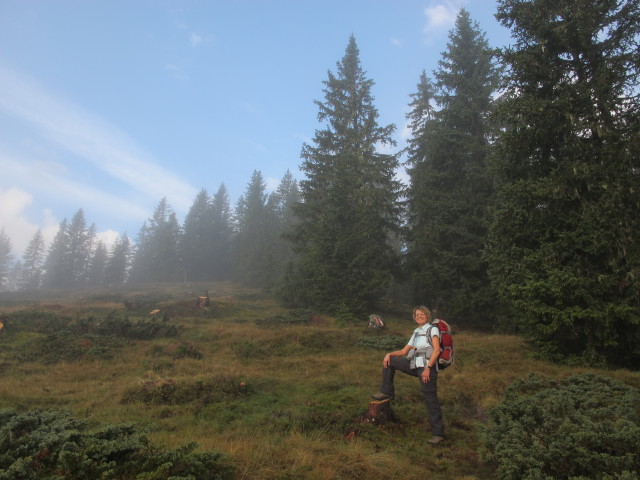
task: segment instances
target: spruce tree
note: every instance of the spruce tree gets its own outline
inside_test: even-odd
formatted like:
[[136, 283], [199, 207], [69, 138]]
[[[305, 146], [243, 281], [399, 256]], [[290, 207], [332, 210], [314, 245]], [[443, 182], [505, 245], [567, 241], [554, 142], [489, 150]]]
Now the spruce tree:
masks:
[[395, 125], [380, 126], [371, 91], [373, 81], [367, 78], [361, 64], [355, 38], [351, 35], [343, 58], [337, 65], [337, 73], [328, 72], [328, 80], [324, 81], [324, 101], [315, 101], [319, 109], [318, 118], [325, 128], [316, 131], [312, 144], [303, 144], [301, 169], [307, 177], [300, 182], [301, 200], [294, 211], [298, 220], [290, 237], [299, 256], [294, 267], [289, 268], [281, 291], [283, 300], [292, 303], [310, 305], [329, 312], [343, 311], [353, 314], [365, 312], [384, 296], [399, 262], [390, 241], [399, 230], [399, 195], [401, 186], [394, 176], [398, 163], [396, 154], [380, 153], [381, 146], [395, 146], [392, 136]]
[[211, 272], [211, 239], [213, 231], [213, 226], [211, 216], [211, 200], [206, 189], [202, 189], [197, 195], [190, 209], [185, 218], [181, 243], [181, 253], [187, 278], [188, 280], [197, 281], [207, 279]]
[[133, 247], [133, 257], [129, 281], [133, 283], [142, 283], [147, 281], [151, 278], [152, 274], [153, 261], [151, 239], [149, 228], [147, 221], [144, 221], [142, 226], [139, 231], [137, 236], [135, 245]]
[[293, 258], [291, 245], [286, 236], [292, 229], [296, 221], [294, 210], [295, 206], [300, 202], [300, 194], [297, 182], [289, 170], [286, 171], [276, 190], [269, 195], [267, 202], [268, 215], [272, 216], [269, 226], [269, 244], [267, 254], [270, 260], [272, 273], [267, 284], [270, 290], [278, 287], [284, 273], [286, 264]]
[[60, 223], [58, 231], [50, 248], [45, 265], [45, 273], [43, 281], [46, 288], [70, 288], [84, 285], [87, 280], [91, 256], [93, 251], [96, 232], [95, 225], [87, 226], [83, 210], [79, 209], [74, 215], [70, 223], [65, 219]]
[[547, 358], [577, 358], [591, 365], [608, 362], [640, 367], [640, 291], [637, 277], [640, 270], [640, 242], [636, 239], [640, 226], [640, 162], [638, 135], [640, 130], [638, 93], [639, 65], [640, 4], [635, 0], [567, 0], [562, 2], [502, 0], [496, 17], [513, 32], [515, 44], [502, 52], [509, 71], [507, 90], [498, 111], [505, 127], [496, 145], [494, 165], [500, 181], [498, 201], [488, 249], [492, 278], [501, 295], [517, 310], [521, 328]]
[[209, 249], [211, 257], [211, 269], [209, 273], [208, 278], [212, 280], [230, 280], [233, 275], [232, 246], [234, 241], [233, 218], [229, 196], [225, 185], [221, 184], [218, 190], [214, 195], [211, 201], [210, 216], [210, 220], [212, 227], [211, 236], [209, 240]]
[[270, 273], [267, 269], [269, 262], [266, 252], [268, 243], [268, 227], [270, 219], [267, 208], [266, 186], [261, 172], [256, 170], [253, 174], [244, 194], [238, 200], [235, 213], [236, 221], [236, 233], [234, 245], [234, 259], [235, 279], [252, 286], [264, 286]]
[[184, 271], [180, 256], [179, 244], [182, 232], [175, 213], [165, 197], [157, 205], [151, 218], [143, 224], [138, 237], [138, 242], [132, 272], [132, 281], [140, 282], [175, 281], [184, 279]]
[[87, 227], [85, 216], [83, 210], [79, 209], [73, 216], [68, 230], [69, 242], [69, 252], [68, 260], [70, 263], [71, 277], [69, 286], [81, 286], [87, 282], [89, 273], [91, 258], [93, 252], [96, 235], [96, 228], [94, 223]]
[[20, 289], [30, 291], [36, 290], [40, 287], [42, 279], [45, 256], [46, 255], [44, 237], [41, 230], [39, 228], [34, 234], [25, 251], [22, 258], [22, 265], [19, 282]]
[[107, 285], [122, 285], [127, 281], [132, 253], [132, 247], [130, 239], [124, 234], [116, 239], [109, 253], [105, 268], [105, 281]]
[[414, 135], [409, 139], [408, 162], [411, 183], [408, 194], [409, 206], [409, 264], [416, 302], [428, 304], [455, 322], [490, 320], [494, 314], [495, 303], [482, 254], [489, 223], [489, 207], [494, 189], [487, 164], [490, 127], [488, 118], [492, 108], [492, 95], [498, 87], [499, 76], [485, 35], [471, 19], [468, 12], [462, 9], [458, 15], [454, 29], [450, 33], [447, 47], [434, 73], [435, 83], [431, 83], [423, 72], [416, 93], [412, 95], [411, 112], [407, 115]]
[[87, 274], [87, 285], [92, 286], [102, 286], [106, 285], [106, 267], [108, 259], [108, 252], [106, 247], [102, 241], [98, 241], [92, 253]]
[[4, 227], [0, 231], [0, 291], [8, 288], [9, 284], [9, 277], [13, 262], [12, 243], [10, 239], [6, 233]]
[[66, 287], [70, 285], [72, 276], [71, 271], [70, 262], [68, 261], [70, 245], [68, 232], [69, 226], [68, 221], [65, 217], [59, 225], [58, 230], [49, 248], [44, 266], [43, 287], [48, 289], [55, 288]]

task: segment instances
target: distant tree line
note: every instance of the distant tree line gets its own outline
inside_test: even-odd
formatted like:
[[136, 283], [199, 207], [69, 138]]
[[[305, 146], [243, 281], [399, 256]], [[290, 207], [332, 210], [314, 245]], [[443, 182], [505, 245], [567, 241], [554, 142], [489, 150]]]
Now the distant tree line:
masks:
[[[362, 67], [355, 38], [350, 37], [344, 56], [324, 82], [324, 99], [316, 102], [321, 128], [301, 150], [303, 177], [298, 183], [287, 171], [277, 190], [267, 195], [261, 173], [256, 170], [233, 210], [223, 184], [213, 198], [202, 189], [181, 226], [165, 198], [142, 227], [134, 244], [124, 234], [109, 251], [95, 239], [95, 226], [87, 226], [81, 209], [70, 222], [64, 221], [47, 252], [38, 231], [21, 259], [11, 267], [11, 242], [0, 233], [0, 275], [5, 285], [11, 276], [20, 288], [121, 284], [127, 282], [234, 280], [269, 290], [287, 305], [312, 307], [334, 314], [358, 315], [376, 309], [382, 301], [425, 303], [455, 323], [492, 325], [527, 336], [548, 359], [570, 359], [591, 364], [615, 363], [637, 367], [640, 363], [640, 223], [640, 133], [639, 70], [640, 7], [637, 1], [577, 0], [562, 2], [499, 0], [496, 18], [513, 32], [513, 46], [493, 50], [477, 23], [462, 9], [433, 76], [423, 72], [410, 99], [407, 118], [411, 133], [406, 149], [397, 151], [393, 137], [395, 125], [379, 125], [372, 89], [374, 83]], [[410, 178], [406, 186], [396, 176], [402, 158]]]

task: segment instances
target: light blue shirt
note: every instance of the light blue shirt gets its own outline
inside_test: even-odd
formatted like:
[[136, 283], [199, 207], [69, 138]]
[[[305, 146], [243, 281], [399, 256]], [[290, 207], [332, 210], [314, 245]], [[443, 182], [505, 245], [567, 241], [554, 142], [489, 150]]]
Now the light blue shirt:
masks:
[[[426, 324], [415, 329], [408, 343], [411, 346], [423, 351], [432, 345], [427, 338], [427, 332], [430, 328], [430, 334], [431, 338], [435, 337], [439, 337], [439, 330], [437, 326], [426, 323]], [[423, 355], [418, 355], [416, 358], [416, 368], [420, 368], [425, 366], [425, 359]]]

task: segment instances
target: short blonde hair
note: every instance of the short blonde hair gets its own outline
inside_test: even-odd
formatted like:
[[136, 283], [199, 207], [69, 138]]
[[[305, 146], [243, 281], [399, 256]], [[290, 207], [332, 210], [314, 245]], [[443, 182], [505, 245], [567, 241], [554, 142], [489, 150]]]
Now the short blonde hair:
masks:
[[431, 322], [432, 317], [431, 312], [426, 306], [422, 305], [420, 306], [416, 306], [413, 310], [413, 317], [415, 320], [416, 313], [419, 311], [423, 312], [426, 316], [428, 322]]

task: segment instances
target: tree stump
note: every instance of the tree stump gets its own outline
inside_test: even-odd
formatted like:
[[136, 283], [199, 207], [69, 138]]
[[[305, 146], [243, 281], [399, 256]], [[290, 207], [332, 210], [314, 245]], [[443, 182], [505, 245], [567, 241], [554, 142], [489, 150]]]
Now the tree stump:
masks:
[[367, 412], [364, 416], [364, 421], [370, 423], [377, 425], [382, 425], [394, 420], [393, 419], [393, 414], [391, 410], [390, 404], [390, 400], [386, 399], [388, 400], [374, 401], [369, 402]]

